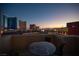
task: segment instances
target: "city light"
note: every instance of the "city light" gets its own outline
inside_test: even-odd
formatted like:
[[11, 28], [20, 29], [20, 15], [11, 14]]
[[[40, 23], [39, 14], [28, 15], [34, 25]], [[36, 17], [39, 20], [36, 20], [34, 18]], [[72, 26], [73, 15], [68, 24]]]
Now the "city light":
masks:
[[[74, 56], [78, 55], [79, 57], [79, 51], [78, 53], [79, 49], [79, 18], [78, 20], [79, 16], [79, 4], [69, 4], [71, 3], [67, 4], [55, 3], [56, 4], [50, 3], [38, 3], [40, 4], [36, 3], [27, 3], [29, 4], [25, 3], [24, 4], [18, 3], [20, 4], [16, 3], [17, 4], [13, 3], [12, 4], [6, 3], [8, 4], [3, 3], [1, 4], [0, 5], [0, 10], [1, 8], [0, 13], [0, 56]], [[3, 13], [4, 9], [7, 12]]]

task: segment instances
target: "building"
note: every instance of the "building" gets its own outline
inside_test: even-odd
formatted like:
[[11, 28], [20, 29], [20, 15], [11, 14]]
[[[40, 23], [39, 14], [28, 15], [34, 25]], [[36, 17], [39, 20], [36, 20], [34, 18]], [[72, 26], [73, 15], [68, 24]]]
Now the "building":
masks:
[[25, 31], [26, 29], [26, 21], [23, 21], [19, 20], [19, 28], [21, 31]]
[[35, 24], [30, 24], [30, 30], [35, 30], [36, 26]]
[[39, 31], [39, 26], [37, 26], [34, 24], [30, 24], [30, 30], [33, 31]]
[[3, 26], [5, 29], [6, 25], [5, 27], [7, 18], [4, 14], [3, 16]]
[[7, 28], [10, 29], [17, 29], [17, 18], [15, 17], [8, 17], [7, 20]]
[[3, 34], [5, 26], [5, 24], [6, 16], [5, 16], [3, 11], [1, 9], [0, 12], [0, 37], [2, 33]]
[[0, 27], [3, 28], [5, 27], [5, 21], [6, 17], [3, 12], [4, 11], [0, 10]]
[[68, 33], [68, 35], [79, 35], [79, 21], [77, 22], [73, 22], [67, 23]]
[[53, 32], [58, 33], [56, 34], [67, 35], [68, 30], [67, 27], [63, 27], [61, 28], [53, 28]]
[[2, 26], [3, 14], [1, 10], [0, 11], [0, 29]]
[[38, 26], [36, 26], [36, 30], [39, 31], [40, 29], [40, 27]]

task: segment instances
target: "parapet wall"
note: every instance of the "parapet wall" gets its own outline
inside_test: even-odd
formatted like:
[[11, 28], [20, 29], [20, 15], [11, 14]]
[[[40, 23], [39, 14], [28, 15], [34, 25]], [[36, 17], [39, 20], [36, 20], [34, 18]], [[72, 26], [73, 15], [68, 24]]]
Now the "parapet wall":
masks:
[[[52, 43], [57, 47], [60, 47], [63, 43], [64, 45], [62, 49], [63, 51], [63, 55], [67, 56], [70, 55], [72, 56], [77, 55], [79, 56], [79, 36], [69, 36], [55, 35], [50, 35], [46, 34], [48, 35], [42, 34], [35, 34], [33, 35], [13, 35], [9, 37], [8, 35], [9, 38], [6, 37], [6, 39], [2, 38], [4, 39], [0, 39], [0, 43], [1, 41], [0, 45], [0, 49], [4, 50], [17, 49], [21, 49], [21, 50], [26, 48], [33, 42], [45, 41], [45, 37], [50, 37], [51, 38], [50, 41]], [[5, 44], [5, 42], [6, 42], [6, 43]]]
[[19, 35], [17, 36], [12, 36], [11, 41], [12, 48], [19, 49], [17, 48], [23, 49], [27, 47], [28, 46], [30, 45], [28, 44], [32, 44], [30, 43], [35, 42], [44, 41], [44, 36], [36, 35], [29, 36], [23, 35]]

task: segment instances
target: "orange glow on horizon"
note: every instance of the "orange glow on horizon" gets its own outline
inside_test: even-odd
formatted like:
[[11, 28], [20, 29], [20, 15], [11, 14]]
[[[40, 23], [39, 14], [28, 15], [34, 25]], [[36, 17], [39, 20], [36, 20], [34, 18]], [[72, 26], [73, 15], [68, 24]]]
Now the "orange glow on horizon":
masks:
[[65, 27], [67, 26], [59, 25], [49, 25], [47, 26], [39, 26], [42, 28], [60, 28]]

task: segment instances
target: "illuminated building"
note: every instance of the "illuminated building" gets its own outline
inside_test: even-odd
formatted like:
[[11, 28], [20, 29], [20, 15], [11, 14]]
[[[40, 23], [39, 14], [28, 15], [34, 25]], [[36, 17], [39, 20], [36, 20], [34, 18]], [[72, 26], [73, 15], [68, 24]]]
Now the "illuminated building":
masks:
[[31, 31], [35, 30], [36, 26], [35, 24], [30, 24], [30, 30], [33, 30]]
[[36, 25], [34, 24], [30, 24], [30, 29], [34, 29]]
[[26, 30], [26, 21], [23, 21], [19, 20], [19, 30], [24, 31]]
[[67, 27], [64, 27], [60, 28], [53, 28], [53, 31], [59, 34], [63, 35], [67, 35], [68, 30]]
[[79, 35], [79, 21], [77, 22], [73, 22], [67, 23], [68, 33], [68, 35]]
[[5, 26], [5, 24], [6, 16], [5, 16], [3, 11], [1, 9], [0, 12], [0, 35], [3, 34]]
[[30, 24], [30, 30], [33, 31], [39, 31], [39, 26], [37, 26], [34, 24]]

